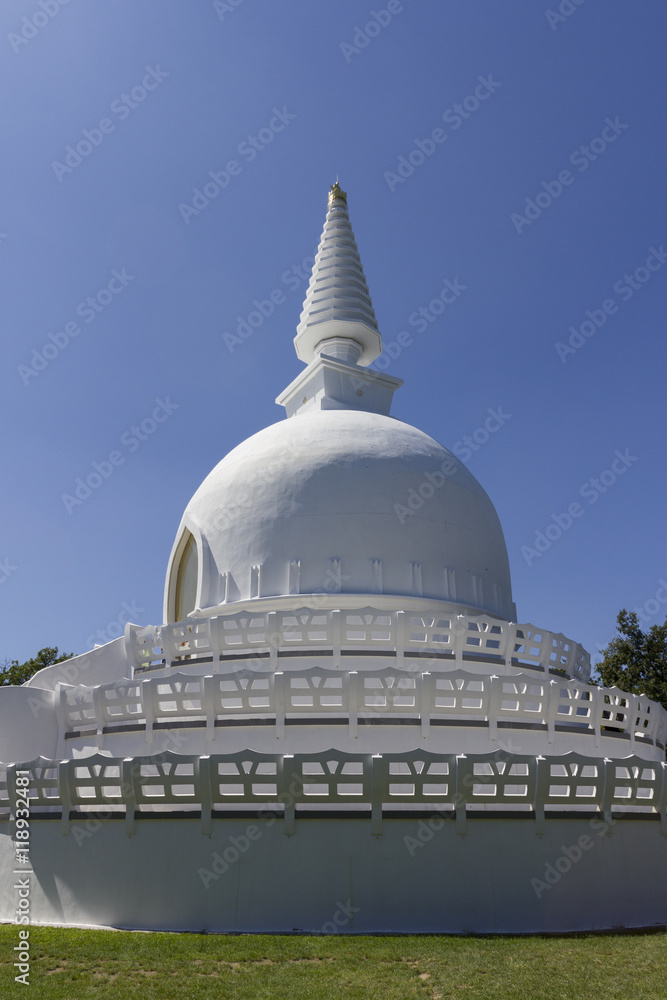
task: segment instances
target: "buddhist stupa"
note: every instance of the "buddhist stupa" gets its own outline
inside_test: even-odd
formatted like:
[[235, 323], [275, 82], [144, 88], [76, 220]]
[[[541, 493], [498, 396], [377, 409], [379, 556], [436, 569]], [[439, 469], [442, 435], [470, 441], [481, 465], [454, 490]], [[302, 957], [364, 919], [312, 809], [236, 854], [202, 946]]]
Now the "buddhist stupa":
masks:
[[[390, 415], [392, 398], [403, 382], [371, 367], [382, 352], [382, 339], [348, 213], [347, 197], [337, 181], [329, 191], [325, 224], [293, 344], [305, 367], [276, 400], [287, 416], [240, 443], [213, 468], [186, 507], [168, 559], [162, 625], [128, 624], [123, 637], [35, 674], [23, 687], [0, 688], [0, 866], [5, 882], [0, 919], [16, 919], [15, 869], [28, 878], [30, 920], [35, 923], [179, 930], [240, 931], [518, 933], [640, 927], [667, 924], [667, 785], [665, 778], [666, 711], [649, 699], [590, 684], [590, 657], [574, 640], [517, 620], [504, 533], [491, 499], [462, 462], [428, 434]], [[28, 789], [29, 825], [22, 823]]]

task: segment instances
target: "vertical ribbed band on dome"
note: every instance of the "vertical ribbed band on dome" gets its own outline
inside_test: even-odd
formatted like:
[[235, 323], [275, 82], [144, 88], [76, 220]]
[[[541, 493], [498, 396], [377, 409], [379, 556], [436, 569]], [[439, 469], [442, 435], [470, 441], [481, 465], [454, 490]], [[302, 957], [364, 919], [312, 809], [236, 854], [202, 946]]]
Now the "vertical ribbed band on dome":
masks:
[[[380, 335], [369, 291], [348, 214], [346, 200], [336, 192], [337, 184], [330, 193], [327, 214], [310, 281], [297, 330], [297, 341], [308, 335], [308, 342], [313, 342], [321, 325], [328, 324], [322, 331], [323, 340], [336, 336], [355, 338], [364, 327], [377, 339]], [[330, 324], [341, 325], [335, 331]]]

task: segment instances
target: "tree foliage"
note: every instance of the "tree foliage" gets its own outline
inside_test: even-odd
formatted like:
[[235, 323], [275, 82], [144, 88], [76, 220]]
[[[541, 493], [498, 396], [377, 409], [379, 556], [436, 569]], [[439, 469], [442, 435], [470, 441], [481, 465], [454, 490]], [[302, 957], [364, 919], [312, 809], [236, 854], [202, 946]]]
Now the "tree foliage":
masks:
[[663, 625], [655, 624], [645, 633], [640, 627], [637, 614], [624, 609], [619, 612], [617, 619], [617, 635], [603, 652], [603, 661], [596, 667], [603, 686], [616, 686], [628, 693], [643, 694], [667, 707], [667, 618]]
[[22, 685], [38, 671], [48, 666], [62, 662], [71, 658], [75, 654], [69, 653], [59, 653], [58, 647], [47, 647], [40, 650], [36, 656], [21, 664], [16, 660], [9, 661], [5, 660], [4, 665], [0, 670], [0, 685]]

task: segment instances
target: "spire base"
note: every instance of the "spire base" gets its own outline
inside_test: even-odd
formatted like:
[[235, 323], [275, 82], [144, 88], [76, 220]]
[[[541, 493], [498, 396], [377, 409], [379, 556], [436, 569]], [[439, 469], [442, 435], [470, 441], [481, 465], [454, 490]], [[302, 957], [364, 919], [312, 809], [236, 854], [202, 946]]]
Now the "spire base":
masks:
[[349, 340], [358, 346], [357, 364], [366, 367], [382, 353], [382, 341], [380, 333], [359, 322], [342, 320], [337, 318], [309, 325], [295, 336], [294, 345], [297, 357], [308, 364], [322, 353], [334, 354], [338, 353], [332, 348], [328, 350], [328, 341], [333, 340], [338, 341]]
[[[394, 391], [403, 385], [404, 381], [321, 352], [292, 382], [276, 400], [276, 404], [284, 406], [288, 417], [315, 410], [352, 409], [378, 413], [388, 416]], [[325, 343], [333, 345], [332, 340]]]

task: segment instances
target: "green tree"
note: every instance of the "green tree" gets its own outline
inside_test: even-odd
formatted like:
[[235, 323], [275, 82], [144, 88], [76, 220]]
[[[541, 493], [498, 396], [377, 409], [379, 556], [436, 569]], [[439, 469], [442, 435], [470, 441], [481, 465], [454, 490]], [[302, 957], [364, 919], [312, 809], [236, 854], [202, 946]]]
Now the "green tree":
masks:
[[38, 671], [48, 666], [62, 662], [71, 658], [75, 654], [69, 653], [59, 653], [58, 647], [47, 647], [40, 650], [36, 656], [21, 664], [16, 660], [9, 661], [5, 659], [4, 664], [0, 671], [0, 685], [20, 685], [24, 683]]
[[617, 619], [617, 635], [603, 652], [603, 658], [597, 669], [601, 683], [605, 686], [616, 686], [628, 693], [643, 694], [667, 707], [667, 618], [663, 625], [655, 624], [646, 632], [641, 629], [637, 614], [624, 609], [619, 612]]

